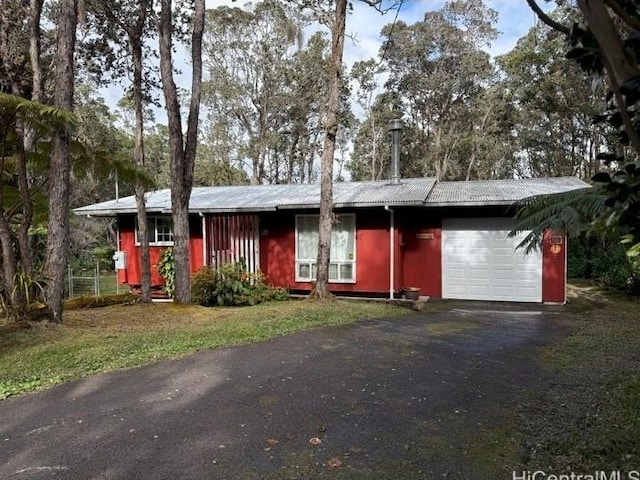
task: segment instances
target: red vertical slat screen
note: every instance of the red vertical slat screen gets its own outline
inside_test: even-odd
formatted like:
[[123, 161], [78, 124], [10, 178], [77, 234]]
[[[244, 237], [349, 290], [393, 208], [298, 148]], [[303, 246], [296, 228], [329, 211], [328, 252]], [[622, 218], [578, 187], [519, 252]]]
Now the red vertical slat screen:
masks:
[[211, 267], [216, 268], [227, 263], [236, 262], [243, 258], [250, 272], [257, 272], [259, 268], [259, 255], [258, 248], [259, 242], [258, 217], [254, 215], [219, 214], [207, 217], [208, 249]]

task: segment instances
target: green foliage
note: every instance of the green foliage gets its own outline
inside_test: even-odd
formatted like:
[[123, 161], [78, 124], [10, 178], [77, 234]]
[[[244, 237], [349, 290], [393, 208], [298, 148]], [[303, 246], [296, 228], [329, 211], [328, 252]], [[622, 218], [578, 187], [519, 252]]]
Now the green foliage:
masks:
[[10, 317], [16, 320], [21, 320], [29, 317], [29, 312], [46, 301], [47, 280], [39, 273], [27, 274], [20, 270], [15, 275], [13, 279], [13, 287], [10, 291], [4, 288], [0, 288], [0, 309]]
[[[593, 77], [565, 58], [566, 40], [563, 35], [536, 25], [522, 38], [512, 50], [496, 59], [504, 73], [502, 86], [511, 98], [513, 136], [513, 140], [518, 150], [522, 152], [518, 168], [522, 175], [543, 176], [576, 175], [589, 178], [598, 169], [597, 150], [589, 146], [596, 144], [602, 146], [615, 139], [603, 125], [595, 126], [591, 120], [600, 110], [605, 101], [606, 92], [601, 84], [593, 83]], [[553, 17], [565, 24], [576, 20], [577, 13], [561, 7], [553, 11]]]
[[54, 128], [62, 128], [75, 125], [76, 119], [72, 113], [62, 109], [32, 101], [13, 95], [11, 95], [0, 92], [0, 114], [9, 116], [18, 115], [22, 121], [26, 122], [41, 133], [48, 133]]
[[172, 298], [173, 298], [175, 290], [175, 262], [174, 253], [172, 248], [167, 248], [162, 254], [158, 263], [158, 268], [159, 274], [165, 281], [164, 291]]
[[569, 237], [577, 238], [588, 232], [594, 232], [594, 221], [607, 213], [608, 209], [605, 204], [606, 197], [593, 189], [577, 190], [551, 195], [545, 195], [526, 198], [514, 205], [516, 224], [509, 236], [514, 236], [519, 232], [530, 231], [517, 248], [524, 248], [527, 253], [539, 248], [545, 230], [549, 229], [566, 232]]
[[[285, 183], [311, 181], [318, 153], [321, 149], [322, 118], [326, 103], [328, 84], [328, 43], [323, 32], [314, 33], [304, 44], [303, 33], [311, 22], [307, 14], [289, 2], [265, 0], [244, 8], [222, 6], [208, 11], [205, 31], [204, 64], [208, 74], [203, 86], [203, 103], [211, 114], [203, 119], [201, 140], [204, 154], [199, 156], [195, 172], [195, 182], [221, 184], [244, 183], [249, 180], [242, 166], [249, 162], [251, 179], [258, 183]], [[348, 95], [345, 91], [343, 101], [346, 108]]]
[[610, 213], [606, 220], [607, 225], [616, 225], [622, 234], [622, 241], [627, 247], [627, 251], [630, 256], [638, 258], [640, 254], [640, 169], [634, 164], [627, 164], [625, 169], [617, 172], [613, 175], [603, 172], [596, 174], [592, 179], [607, 198], [604, 204], [610, 209]]
[[248, 272], [245, 261], [241, 259], [239, 262], [222, 265], [218, 268], [205, 267], [199, 270], [192, 278], [192, 301], [204, 306], [239, 306], [254, 305], [262, 302], [274, 300], [285, 300], [289, 298], [286, 290], [265, 285], [261, 274]]
[[92, 249], [93, 256], [99, 263], [101, 269], [113, 270], [113, 256], [115, 252], [115, 247], [112, 245], [107, 245], [103, 244], [97, 246]]
[[[510, 133], [513, 127], [508, 117], [514, 109], [487, 86], [497, 83], [495, 68], [484, 48], [498, 35], [495, 26], [497, 13], [481, 1], [443, 1], [441, 8], [426, 13], [423, 20], [410, 25], [400, 21], [386, 25], [381, 32], [383, 40], [378, 62], [356, 64], [352, 72], [358, 102], [367, 115], [354, 142], [354, 152], [349, 167], [354, 177], [370, 179], [386, 174], [385, 151], [387, 141], [386, 122], [389, 117], [403, 118], [405, 125], [403, 133], [403, 173], [415, 176], [436, 176], [440, 179], [492, 178], [512, 174], [513, 151]], [[384, 92], [376, 97], [376, 76], [380, 73], [388, 74]]]
[[[568, 243], [568, 277], [573, 278], [580, 278], [597, 280], [606, 288], [632, 294], [640, 294], [640, 264], [635, 259], [628, 256], [624, 245], [614, 239], [606, 239], [602, 240], [583, 235]], [[601, 254], [606, 251], [606, 255]]]
[[21, 271], [16, 273], [14, 281], [14, 288], [12, 294], [12, 298], [19, 296], [25, 299], [26, 305], [29, 305], [37, 301], [46, 301], [45, 294], [47, 286], [47, 280], [38, 274], [27, 274]]

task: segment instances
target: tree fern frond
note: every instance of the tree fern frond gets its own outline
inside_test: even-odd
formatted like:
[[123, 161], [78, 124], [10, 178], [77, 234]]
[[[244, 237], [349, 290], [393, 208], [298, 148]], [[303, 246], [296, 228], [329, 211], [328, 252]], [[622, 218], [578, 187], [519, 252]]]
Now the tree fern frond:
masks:
[[611, 211], [605, 204], [607, 196], [594, 189], [582, 189], [556, 194], [530, 197], [516, 203], [514, 207], [517, 211], [515, 216], [516, 224], [510, 233], [511, 237], [523, 232], [529, 232], [516, 248], [524, 248], [527, 253], [540, 248], [542, 238], [545, 230], [556, 230], [566, 232], [569, 237], [576, 237], [585, 233], [594, 231], [594, 224], [598, 222]]
[[16, 115], [36, 129], [40, 132], [49, 132], [53, 128], [65, 128], [76, 124], [76, 116], [71, 112], [66, 110], [25, 99], [21, 97], [4, 93], [0, 93], [0, 111], [5, 114]]

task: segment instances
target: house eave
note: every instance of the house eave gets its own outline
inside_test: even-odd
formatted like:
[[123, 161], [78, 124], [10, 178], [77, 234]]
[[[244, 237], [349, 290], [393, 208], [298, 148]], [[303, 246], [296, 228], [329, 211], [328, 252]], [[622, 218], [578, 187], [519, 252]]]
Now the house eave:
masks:
[[445, 208], [468, 207], [491, 207], [510, 206], [521, 200], [493, 200], [489, 201], [480, 201], [458, 202], [433, 202], [425, 203], [423, 206], [427, 208]]
[[[190, 213], [214, 214], [217, 213], [250, 213], [271, 212], [276, 211], [276, 207], [260, 207], [250, 208], [252, 207], [244, 208], [237, 208], [199, 208], [194, 210], [190, 210]], [[172, 213], [169, 210], [168, 213]]]
[[[413, 201], [411, 202], [368, 202], [350, 203], [348, 202], [334, 203], [332, 208], [384, 208], [385, 206], [394, 207], [409, 207], [424, 206], [424, 202], [417, 202]], [[291, 210], [314, 209], [319, 209], [319, 203], [315, 203], [313, 204], [292, 204], [282, 205], [278, 207], [278, 210]]]
[[[439, 202], [435, 203], [415, 202], [359, 203], [337, 203], [333, 204], [333, 208], [338, 209], [355, 208], [383, 208], [386, 206], [394, 208], [403, 207], [438, 208], [473, 207], [512, 206], [517, 200], [513, 201], [484, 201], [462, 202]], [[235, 208], [204, 208], [190, 209], [189, 213], [194, 214], [213, 214], [236, 213], [252, 213], [299, 210], [312, 210], [319, 209], [319, 204], [316, 203], [310, 204], [299, 203], [301, 204], [293, 204], [281, 205], [277, 207]], [[114, 217], [121, 215], [137, 214], [137, 209], [118, 209], [90, 210], [74, 209], [73, 213], [79, 216], [96, 217]], [[171, 209], [148, 209], [147, 214], [171, 214]]]

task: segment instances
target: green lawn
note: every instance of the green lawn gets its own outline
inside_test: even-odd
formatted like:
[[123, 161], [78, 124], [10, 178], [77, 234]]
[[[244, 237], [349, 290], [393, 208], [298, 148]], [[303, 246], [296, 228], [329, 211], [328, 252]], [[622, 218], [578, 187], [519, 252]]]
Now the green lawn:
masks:
[[67, 310], [62, 327], [38, 325], [30, 328], [12, 323], [0, 323], [0, 398], [40, 389], [96, 373], [145, 364], [164, 358], [176, 357], [205, 349], [244, 344], [320, 326], [348, 324], [361, 319], [401, 315], [409, 311], [379, 302], [354, 302], [338, 301], [322, 302], [306, 300], [268, 303], [252, 307], [234, 308], [209, 308], [168, 303], [121, 305], [93, 309]]
[[[640, 457], [640, 303], [638, 299], [606, 293], [589, 284], [571, 286], [569, 302], [557, 319], [571, 332], [553, 344], [538, 350], [539, 360], [547, 372], [539, 391], [528, 392], [505, 412], [504, 424], [495, 423], [495, 436], [482, 445], [486, 466], [497, 458], [508, 458], [509, 472], [515, 465], [520, 470], [559, 472], [589, 472], [602, 469], [636, 470]], [[381, 303], [288, 301], [241, 308], [209, 308], [169, 304], [127, 305], [67, 311], [63, 327], [38, 326], [26, 329], [12, 323], [0, 324], [0, 398], [35, 390], [95, 373], [149, 363], [159, 359], [176, 357], [204, 349], [244, 344], [324, 325], [342, 325], [366, 318], [401, 315], [408, 311]], [[451, 304], [435, 302], [427, 305], [426, 311], [451, 308]]]
[[604, 292], [587, 282], [571, 286], [566, 311], [572, 333], [563, 340], [543, 349], [541, 353], [541, 360], [553, 377], [546, 389], [531, 394], [518, 409], [518, 420], [508, 439], [519, 438], [522, 469], [533, 471], [540, 469], [552, 472], [593, 472], [599, 470], [638, 470], [640, 449], [640, 299]]

